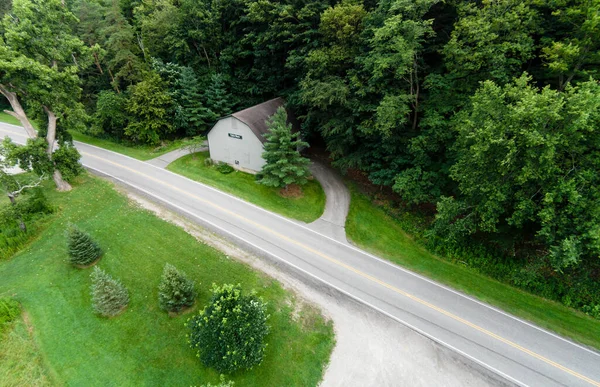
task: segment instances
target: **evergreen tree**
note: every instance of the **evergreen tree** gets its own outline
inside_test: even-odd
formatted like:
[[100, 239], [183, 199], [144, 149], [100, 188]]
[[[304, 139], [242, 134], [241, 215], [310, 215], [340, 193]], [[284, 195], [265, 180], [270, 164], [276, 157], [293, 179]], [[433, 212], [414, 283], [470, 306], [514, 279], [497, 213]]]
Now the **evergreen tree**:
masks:
[[262, 156], [266, 162], [260, 173], [257, 174], [257, 181], [261, 184], [272, 187], [286, 188], [291, 184], [297, 184], [302, 185], [306, 183], [310, 173], [308, 167], [310, 160], [300, 155], [298, 148], [307, 146], [309, 144], [299, 139], [299, 133], [292, 133], [292, 127], [287, 121], [287, 111], [281, 106], [274, 115], [270, 117], [268, 125], [269, 130], [265, 137], [267, 139]]
[[163, 274], [159, 288], [159, 305], [163, 310], [171, 312], [178, 312], [185, 308], [192, 306], [194, 303], [196, 295], [193, 282], [186, 277], [185, 273], [179, 271], [172, 265], [167, 263], [164, 268]]
[[231, 113], [231, 103], [223, 75], [218, 73], [211, 75], [210, 82], [204, 94], [204, 98], [206, 106], [213, 114], [210, 121], [212, 121]]
[[98, 260], [101, 256], [103, 252], [99, 245], [92, 239], [90, 235], [82, 231], [76, 227], [72, 227], [69, 231], [67, 244], [69, 257], [70, 262], [75, 265], [86, 266]]
[[240, 369], [249, 369], [262, 362], [266, 346], [264, 340], [269, 331], [267, 323], [268, 317], [265, 304], [262, 299], [254, 295], [244, 296], [239, 285], [224, 285], [220, 287], [213, 285], [213, 293], [210, 303], [196, 316], [189, 320], [190, 333], [189, 338], [192, 348], [198, 351], [198, 356], [205, 366], [212, 367], [223, 373], [232, 373]]
[[117, 315], [122, 312], [129, 302], [129, 295], [127, 290], [121, 282], [113, 278], [103, 270], [98, 267], [94, 267], [92, 274], [90, 276], [92, 280], [91, 290], [92, 302], [92, 306], [95, 312], [106, 317], [112, 317]]
[[208, 129], [208, 127], [216, 118], [214, 113], [208, 108], [202, 104], [202, 97], [200, 91], [200, 87], [198, 79], [192, 69], [188, 67], [183, 67], [178, 80], [179, 93], [177, 99], [183, 110], [186, 121], [185, 133], [189, 136], [195, 136]]

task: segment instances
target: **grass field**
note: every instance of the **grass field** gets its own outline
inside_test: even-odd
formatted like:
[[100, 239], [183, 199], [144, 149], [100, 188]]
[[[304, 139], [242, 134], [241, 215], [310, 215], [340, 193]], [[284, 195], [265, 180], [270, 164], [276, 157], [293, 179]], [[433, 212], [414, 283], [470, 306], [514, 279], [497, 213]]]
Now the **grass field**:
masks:
[[74, 131], [70, 131], [74, 140], [96, 146], [119, 153], [144, 161], [155, 158], [186, 145], [187, 141], [186, 139], [182, 139], [165, 142], [164, 145], [159, 146], [143, 145], [127, 145], [100, 138], [94, 137]]
[[490, 304], [497, 306], [505, 311], [533, 322], [538, 325], [585, 344], [600, 349], [600, 321], [557, 303], [530, 294], [482, 275], [471, 269], [438, 258], [416, 242], [406, 233], [396, 221], [374, 205], [367, 196], [359, 192], [355, 185], [350, 184], [351, 196], [351, 203], [346, 226], [347, 237], [358, 246], [367, 251], [471, 295]]
[[[195, 280], [199, 294], [196, 311], [208, 301], [211, 283], [240, 283], [245, 290], [255, 289], [268, 303], [271, 331], [267, 339], [268, 345], [264, 362], [250, 371], [237, 373], [231, 376], [238, 386], [305, 386], [318, 384], [334, 344], [333, 327], [311, 308], [303, 308], [295, 315], [295, 299], [279, 283], [199, 242], [179, 228], [133, 205], [106, 182], [89, 176], [82, 176], [74, 185], [74, 190], [68, 193], [57, 193], [49, 181], [46, 190], [49, 200], [60, 208], [51, 218], [49, 226], [23, 250], [9, 259], [0, 261], [0, 296], [11, 296], [18, 300], [29, 314], [34, 336], [45, 365], [45, 374], [51, 375], [53, 384], [66, 385], [106, 386], [173, 385], [186, 386], [218, 381], [219, 377], [215, 371], [203, 367], [187, 344], [185, 322], [190, 315], [171, 318], [157, 307], [157, 287], [165, 262], [172, 263]], [[98, 265], [123, 282], [130, 292], [131, 302], [125, 313], [113, 319], [100, 318], [92, 313], [89, 291], [91, 269], [76, 269], [67, 264], [64, 231], [70, 222], [91, 233], [106, 252]], [[20, 385], [9, 371], [1, 383]]]
[[220, 173], [213, 167], [205, 166], [204, 161], [209, 157], [208, 152], [201, 152], [194, 155], [185, 156], [171, 163], [166, 169], [187, 177], [193, 180], [201, 182], [232, 194], [261, 207], [288, 217], [309, 223], [320, 217], [323, 212], [325, 203], [325, 195], [319, 183], [315, 180], [310, 181], [302, 187], [304, 195], [300, 198], [285, 198], [278, 194], [278, 189], [269, 187], [256, 183], [254, 175], [238, 171], [227, 174]]
[[21, 126], [21, 122], [12, 116], [4, 112], [0, 111], [0, 122], [4, 122], [15, 125]]
[[0, 385], [7, 386], [27, 386], [29, 387], [50, 386], [50, 380], [47, 374], [47, 370], [44, 366], [42, 357], [33, 338], [33, 333], [27, 325], [23, 315], [16, 320], [12, 322], [2, 331], [0, 331]]

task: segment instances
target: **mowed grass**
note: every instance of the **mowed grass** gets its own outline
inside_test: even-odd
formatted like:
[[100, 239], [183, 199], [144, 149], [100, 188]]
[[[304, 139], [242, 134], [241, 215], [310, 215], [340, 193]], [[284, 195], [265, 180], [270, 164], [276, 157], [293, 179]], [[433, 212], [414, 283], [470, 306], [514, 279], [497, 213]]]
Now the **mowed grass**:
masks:
[[321, 186], [316, 180], [312, 180], [302, 187], [303, 196], [299, 198], [286, 198], [281, 196], [278, 189], [265, 186], [257, 183], [254, 175], [239, 171], [235, 171], [229, 174], [222, 174], [213, 167], [205, 165], [205, 160], [210, 157], [208, 152], [202, 152], [192, 155], [188, 155], [181, 158], [168, 165], [167, 169], [171, 171], [227, 192], [261, 207], [288, 217], [309, 223], [319, 218], [324, 211], [325, 195]]
[[373, 204], [367, 196], [359, 192], [355, 185], [350, 184], [351, 196], [351, 203], [346, 225], [347, 237], [359, 247], [374, 254], [466, 293], [515, 315], [584, 344], [600, 349], [600, 321], [575, 310], [528, 293], [480, 274], [473, 270], [438, 258], [412, 239], [395, 220]]
[[180, 139], [171, 141], [167, 141], [163, 144], [159, 146], [147, 145], [131, 145], [115, 142], [107, 139], [103, 139], [91, 136], [75, 131], [69, 131], [75, 141], [77, 141], [103, 148], [115, 152], [120, 153], [139, 160], [145, 161], [155, 158], [184, 146], [190, 141], [186, 139]]
[[[268, 345], [264, 362], [250, 371], [236, 373], [230, 377], [239, 386], [315, 386], [321, 378], [334, 343], [333, 328], [315, 311], [307, 307], [294, 315], [295, 298], [275, 281], [199, 242], [179, 228], [130, 203], [127, 198], [115, 191], [108, 182], [84, 175], [74, 185], [74, 190], [68, 193], [56, 192], [49, 181], [46, 187], [49, 200], [60, 208], [45, 231], [18, 254], [0, 263], [0, 296], [11, 296], [20, 302], [29, 314], [35, 337], [48, 372], [57, 385], [113, 386], [191, 386], [220, 380], [217, 372], [203, 367], [187, 343], [184, 324], [191, 314], [171, 318], [157, 307], [157, 288], [165, 262], [169, 262], [185, 272], [195, 281], [199, 295], [194, 312], [202, 308], [209, 300], [211, 283], [240, 283], [246, 291], [253, 289], [268, 302], [270, 333], [267, 338]], [[131, 301], [125, 313], [113, 319], [99, 318], [92, 311], [89, 290], [91, 269], [75, 269], [66, 262], [65, 229], [71, 223], [76, 224], [95, 238], [106, 252], [98, 265], [123, 282], [130, 292]]]
[[12, 116], [2, 111], [0, 111], [0, 122], [3, 122], [19, 126], [21, 126], [21, 122]]
[[17, 320], [12, 322], [2, 331], [0, 331], [0, 385], [7, 387], [33, 386], [37, 387], [52, 385], [43, 361], [33, 337], [33, 333], [27, 325], [22, 315]]

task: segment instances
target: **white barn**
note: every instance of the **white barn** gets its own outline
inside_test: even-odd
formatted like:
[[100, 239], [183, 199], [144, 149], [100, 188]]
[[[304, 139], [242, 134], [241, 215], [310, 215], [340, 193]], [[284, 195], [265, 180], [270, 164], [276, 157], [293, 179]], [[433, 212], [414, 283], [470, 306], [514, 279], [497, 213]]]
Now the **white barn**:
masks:
[[[284, 106], [285, 100], [281, 98], [277, 98], [240, 111], [220, 119], [208, 133], [208, 141], [210, 157], [214, 162], [225, 162], [238, 169], [253, 173], [260, 171], [265, 162], [262, 156], [265, 139], [264, 134], [268, 132], [267, 119], [274, 114], [280, 106]], [[294, 130], [298, 130], [296, 122], [288, 110], [288, 122], [292, 123]]]

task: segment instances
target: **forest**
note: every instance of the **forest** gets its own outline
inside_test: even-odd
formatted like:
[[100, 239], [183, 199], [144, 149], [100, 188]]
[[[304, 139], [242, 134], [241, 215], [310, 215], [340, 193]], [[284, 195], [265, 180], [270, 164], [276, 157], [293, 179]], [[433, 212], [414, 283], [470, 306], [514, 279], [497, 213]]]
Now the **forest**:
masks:
[[15, 0], [1, 3], [0, 86], [4, 95], [17, 95], [29, 114], [42, 121], [56, 115], [58, 139], [69, 142], [68, 129], [129, 144], [158, 144], [166, 140], [205, 134], [217, 118], [278, 96], [283, 96], [302, 124], [303, 138], [314, 147], [325, 147], [335, 167], [342, 171], [360, 171], [372, 184], [392, 191], [405, 209], [426, 215], [430, 220], [425, 235], [430, 247], [444, 256], [475, 257], [485, 273], [600, 318], [600, 38], [600, 0], [36, 0]]

